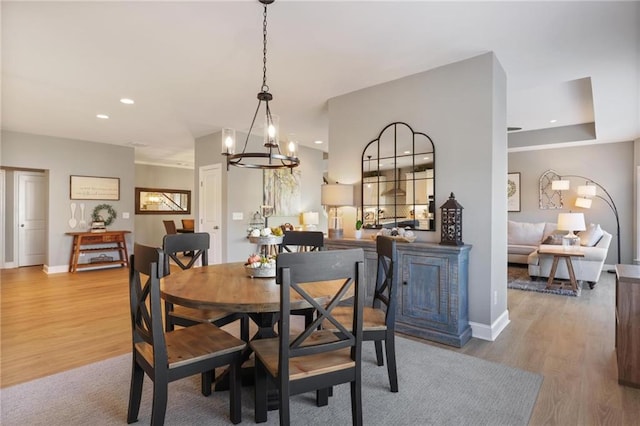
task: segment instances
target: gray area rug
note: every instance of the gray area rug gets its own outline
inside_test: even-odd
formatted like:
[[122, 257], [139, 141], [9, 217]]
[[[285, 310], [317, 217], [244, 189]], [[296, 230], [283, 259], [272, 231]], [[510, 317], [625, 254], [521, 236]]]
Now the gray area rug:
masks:
[[[542, 382], [542, 376], [399, 337], [396, 342], [399, 367], [399, 393], [389, 392], [386, 367], [377, 367], [372, 342], [365, 342], [363, 350], [363, 411], [365, 425], [527, 425]], [[126, 424], [131, 362], [130, 355], [124, 355], [58, 374], [0, 390], [1, 410], [0, 422], [3, 426], [22, 425], [107, 425]], [[169, 385], [169, 398], [165, 425], [231, 424], [228, 417], [228, 392], [215, 392], [207, 399], [199, 393], [199, 376], [174, 382]], [[327, 407], [315, 407], [315, 394], [292, 396], [291, 415], [293, 425], [351, 425], [349, 384], [336, 387]], [[152, 383], [146, 378], [138, 424], [150, 424]], [[243, 424], [254, 424], [252, 387], [243, 388], [242, 412]], [[267, 425], [277, 425], [279, 420], [278, 411], [269, 411]]]
[[529, 291], [533, 291], [543, 293], [547, 293], [560, 295], [577, 297], [581, 295], [582, 287], [582, 282], [578, 281], [577, 291], [575, 291], [569, 287], [546, 289], [547, 279], [539, 276], [536, 280], [532, 280], [528, 273], [528, 268], [526, 267], [508, 266], [508, 288]]

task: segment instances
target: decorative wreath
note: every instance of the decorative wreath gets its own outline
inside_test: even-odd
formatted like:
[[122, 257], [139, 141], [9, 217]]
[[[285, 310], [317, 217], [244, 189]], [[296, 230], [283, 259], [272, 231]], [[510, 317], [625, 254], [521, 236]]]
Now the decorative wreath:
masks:
[[[116, 212], [111, 205], [107, 204], [100, 204], [95, 207], [92, 214], [92, 220], [95, 222], [104, 222], [105, 226], [109, 226], [117, 216]], [[108, 214], [108, 217], [104, 218], [101, 214], [103, 210], [106, 210]]]
[[510, 180], [508, 180], [507, 185], [507, 195], [509, 198], [515, 195], [516, 191], [516, 185], [514, 181]]

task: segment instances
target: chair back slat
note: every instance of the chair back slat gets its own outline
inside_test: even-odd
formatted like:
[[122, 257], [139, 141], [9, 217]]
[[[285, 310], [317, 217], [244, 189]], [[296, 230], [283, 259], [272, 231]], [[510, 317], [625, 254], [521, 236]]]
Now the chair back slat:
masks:
[[311, 251], [318, 251], [322, 250], [324, 242], [324, 236], [322, 232], [318, 231], [284, 231], [283, 240], [279, 247], [279, 253], [288, 252]]
[[[208, 250], [210, 246], [210, 233], [202, 232], [204, 233], [190, 233], [170, 235], [165, 235], [163, 239], [163, 251], [167, 254], [166, 265], [166, 273], [169, 274], [169, 258], [173, 260], [183, 270], [191, 268], [199, 258], [202, 260], [202, 266], [208, 265]], [[177, 255], [183, 252], [191, 252], [192, 254], [187, 263]]]
[[385, 320], [387, 327], [393, 327], [395, 322], [395, 314], [397, 303], [397, 291], [399, 272], [397, 265], [397, 243], [394, 239], [379, 235], [376, 239], [376, 250], [378, 255], [376, 285], [374, 294], [373, 303], [373, 308], [381, 308], [384, 304], [385, 312]]
[[[334, 351], [341, 348], [351, 347], [353, 359], [359, 361], [361, 352], [363, 295], [364, 287], [363, 274], [364, 254], [362, 249], [341, 250], [298, 253], [281, 253], [277, 259], [277, 281], [281, 286], [281, 300], [280, 319], [278, 329], [280, 341], [279, 369], [284, 377], [288, 377], [288, 363], [291, 358]], [[318, 309], [318, 318], [304, 329], [297, 337], [291, 339], [290, 319], [291, 293], [297, 294], [310, 305]], [[320, 281], [336, 281], [337, 289], [329, 296], [329, 300], [319, 304], [305, 289], [304, 283], [312, 283]], [[348, 297], [354, 297], [353, 317], [349, 319], [347, 324], [343, 324], [339, 319], [333, 316], [332, 312], [342, 299]], [[338, 326], [338, 332], [318, 331], [318, 325], [324, 320], [330, 321]], [[330, 334], [330, 339], [314, 339], [321, 335], [326, 336]]]
[[160, 249], [134, 243], [134, 252], [130, 257], [130, 266], [129, 277], [131, 317], [133, 344], [145, 342], [153, 347], [154, 361], [155, 366], [167, 365], [167, 354], [163, 329], [160, 290], [160, 277], [164, 275], [164, 253]]
[[163, 223], [165, 228], [166, 234], [177, 234], [177, 229], [174, 221], [172, 220], [163, 220]]

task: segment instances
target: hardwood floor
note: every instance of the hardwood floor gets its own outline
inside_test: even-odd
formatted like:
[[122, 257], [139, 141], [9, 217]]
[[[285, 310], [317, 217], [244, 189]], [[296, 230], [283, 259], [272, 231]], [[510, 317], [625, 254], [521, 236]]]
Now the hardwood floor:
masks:
[[[640, 412], [640, 389], [618, 386], [614, 344], [614, 274], [603, 273], [600, 281], [594, 290], [584, 289], [578, 298], [514, 290], [508, 290], [511, 323], [494, 342], [473, 339], [461, 349], [430, 343], [435, 346], [544, 375], [544, 380], [532, 416], [530, 425], [637, 425]], [[0, 387], [6, 387], [129, 352], [131, 343], [127, 270], [122, 268], [47, 275], [38, 267], [0, 270], [0, 355]]]

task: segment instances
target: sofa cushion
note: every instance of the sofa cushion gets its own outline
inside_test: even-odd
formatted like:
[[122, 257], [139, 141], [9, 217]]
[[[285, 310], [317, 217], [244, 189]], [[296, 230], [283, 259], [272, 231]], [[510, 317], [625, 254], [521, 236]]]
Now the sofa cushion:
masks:
[[536, 251], [538, 247], [539, 246], [521, 245], [515, 245], [511, 244], [513, 245], [509, 245], [509, 251], [508, 249], [509, 254], [524, 255], [528, 255], [532, 252]]
[[604, 234], [599, 224], [589, 224], [585, 231], [581, 231], [577, 234], [580, 239], [581, 246], [591, 247], [595, 246]]
[[532, 223], [508, 221], [508, 245], [522, 245], [537, 246], [541, 243], [545, 226], [545, 222], [537, 223]]
[[559, 233], [563, 233], [565, 231], [561, 231], [557, 230], [557, 223], [552, 223], [546, 222], [544, 228], [543, 236], [542, 240], [546, 240], [549, 236]]

